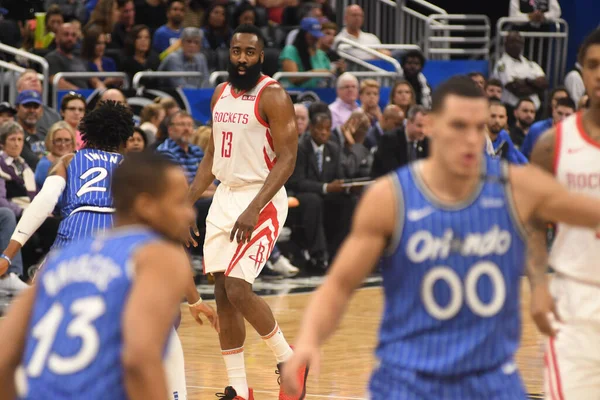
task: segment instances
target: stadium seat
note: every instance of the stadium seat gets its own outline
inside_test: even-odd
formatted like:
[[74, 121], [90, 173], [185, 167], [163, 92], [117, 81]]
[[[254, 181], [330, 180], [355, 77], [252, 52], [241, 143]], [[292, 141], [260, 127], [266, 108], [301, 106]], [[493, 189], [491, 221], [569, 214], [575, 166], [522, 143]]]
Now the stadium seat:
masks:
[[265, 56], [264, 61], [262, 69], [263, 73], [269, 76], [273, 76], [279, 69], [279, 62], [280, 48], [264, 48]]

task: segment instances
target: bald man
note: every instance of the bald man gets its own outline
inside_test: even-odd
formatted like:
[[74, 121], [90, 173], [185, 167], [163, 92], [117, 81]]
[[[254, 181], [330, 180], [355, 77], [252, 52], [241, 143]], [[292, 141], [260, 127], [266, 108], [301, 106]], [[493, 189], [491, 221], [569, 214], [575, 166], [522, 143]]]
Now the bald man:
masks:
[[306, 132], [308, 128], [309, 115], [308, 108], [304, 104], [300, 103], [296, 103], [294, 106], [296, 120], [297, 126], [298, 136], [300, 136]]
[[101, 96], [100, 101], [105, 101], [109, 100], [121, 103], [127, 105], [127, 101], [125, 95], [118, 89], [113, 88], [107, 90], [103, 92]]
[[[336, 41], [343, 37], [363, 45], [377, 45], [381, 44], [380, 38], [370, 33], [361, 30], [364, 22], [364, 12], [359, 5], [350, 5], [346, 7], [344, 17], [344, 27], [336, 37]], [[356, 48], [351, 48], [346, 51], [355, 57], [366, 60], [375, 58], [372, 54]], [[390, 51], [381, 49], [380, 52], [390, 56]]]
[[384, 108], [383, 112], [376, 124], [370, 128], [365, 139], [364, 145], [369, 150], [377, 147], [379, 141], [385, 132], [396, 129], [402, 126], [405, 117], [403, 111], [398, 105], [390, 104]]

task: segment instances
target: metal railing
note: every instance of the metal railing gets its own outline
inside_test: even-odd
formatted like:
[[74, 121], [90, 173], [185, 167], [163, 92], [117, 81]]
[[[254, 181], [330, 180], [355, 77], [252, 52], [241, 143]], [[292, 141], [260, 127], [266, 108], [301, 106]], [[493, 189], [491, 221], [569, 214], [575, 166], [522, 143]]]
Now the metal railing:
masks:
[[349, 39], [341, 37], [335, 40], [333, 47], [338, 53], [340, 56], [347, 55], [351, 55], [348, 50], [351, 49], [358, 49], [369, 54], [373, 56], [373, 59], [378, 59], [386, 61], [393, 65], [394, 69], [399, 73], [402, 73], [402, 69], [399, 62], [395, 58], [388, 56], [373, 49], [368, 46], [363, 45]]
[[0, 54], [3, 53], [21, 57], [34, 63], [39, 64], [42, 70], [42, 97], [44, 104], [48, 104], [49, 66], [48, 62], [44, 58], [30, 53], [5, 44], [0, 43]]
[[[5, 61], [0, 60], [0, 88], [3, 88], [0, 91], [0, 101], [7, 101], [12, 104], [15, 102], [17, 93], [16, 88], [17, 75], [21, 74], [27, 69]], [[5, 85], [8, 86], [8, 99], [4, 99], [4, 89]], [[41, 82], [44, 80], [44, 76], [38, 73], [37, 75]]]
[[488, 60], [491, 38], [491, 25], [489, 19], [486, 15], [448, 14], [438, 14], [429, 16], [425, 38], [425, 58], [432, 60], [449, 59], [451, 55], [468, 56], [472, 59], [481, 59]]
[[223, 78], [227, 79], [229, 75], [230, 74], [226, 71], [215, 71], [210, 74], [209, 79], [209, 83], [212, 87], [216, 87], [218, 83], [219, 79]]
[[[330, 84], [329, 87], [335, 87], [337, 77], [335, 74], [327, 72], [278, 72], [273, 75], [273, 79], [280, 81], [281, 79], [292, 78], [299, 78], [303, 77], [310, 78], [323, 78], [329, 80]], [[358, 79], [367, 78], [375, 79], [381, 82], [383, 80], [388, 80], [393, 81], [399, 78], [401, 74], [394, 72], [383, 71], [379, 72], [370, 71], [351, 72]]]
[[[568, 23], [562, 19], [556, 19], [548, 22], [549, 31], [543, 32], [536, 32], [524, 31], [520, 33], [524, 40], [524, 55], [528, 60], [533, 61], [540, 65], [546, 74], [552, 88], [561, 84], [564, 78], [566, 72], [567, 52], [569, 29]], [[517, 17], [505, 17], [499, 19], [497, 23], [497, 34], [495, 40], [495, 46], [494, 61], [499, 60], [504, 52], [503, 45], [503, 39], [507, 36], [509, 31], [513, 29], [518, 29], [520, 25], [524, 25], [524, 19]]]
[[336, 6], [338, 23], [342, 26], [345, 7], [351, 4], [359, 4], [365, 12], [365, 21], [363, 30], [373, 33], [384, 43], [406, 43], [415, 44], [423, 47], [429, 16], [433, 14], [448, 14], [445, 10], [425, 0], [336, 0]]
[[140, 82], [142, 78], [150, 79], [173, 78], [180, 78], [178, 77], [187, 78], [202, 78], [202, 73], [195, 71], [142, 71], [137, 73], [133, 76], [132, 83], [133, 89], [138, 89], [141, 87]]
[[122, 88], [127, 90], [130, 86], [129, 83], [129, 79], [126, 73], [122, 72], [60, 72], [55, 74], [52, 80], [53, 96], [53, 100], [52, 104], [56, 109], [58, 106], [58, 93], [60, 90], [58, 87], [60, 79], [77, 78], [123, 78], [123, 83]]

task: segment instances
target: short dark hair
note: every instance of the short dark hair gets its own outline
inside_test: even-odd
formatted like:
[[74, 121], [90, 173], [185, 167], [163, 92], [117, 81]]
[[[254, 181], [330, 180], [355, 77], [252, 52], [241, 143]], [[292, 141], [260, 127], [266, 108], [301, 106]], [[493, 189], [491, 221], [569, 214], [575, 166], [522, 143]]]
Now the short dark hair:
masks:
[[168, 9], [169, 10], [172, 6], [173, 4], [178, 2], [179, 3], [183, 4], [185, 7], [185, 0], [168, 0], [167, 10]]
[[498, 87], [503, 88], [503, 84], [502, 83], [499, 79], [495, 78], [490, 78], [492, 79], [487, 80], [485, 87], [486, 88], [490, 86], [494, 86]]
[[124, 213], [130, 212], [137, 196], [146, 193], [155, 198], [160, 197], [166, 190], [165, 178], [167, 171], [171, 168], [177, 168], [178, 166], [168, 159], [158, 153], [147, 151], [142, 152], [129, 153], [125, 156], [124, 160], [115, 170], [112, 177], [111, 188], [114, 203], [117, 213]]
[[84, 116], [79, 127], [81, 134], [81, 138], [87, 147], [108, 151], [116, 151], [123, 145], [133, 133], [134, 123], [133, 114], [129, 108], [121, 103], [109, 100], [100, 102], [99, 106]]
[[408, 59], [409, 58], [417, 58], [420, 60], [422, 67], [424, 67], [426, 62], [426, 60], [422, 52], [418, 50], [409, 50], [402, 56], [401, 61], [401, 66], [404, 66]]
[[432, 95], [432, 112], [440, 112], [443, 108], [447, 97], [453, 95], [461, 97], [466, 97], [472, 99], [484, 99], [486, 98], [484, 93], [478, 85], [470, 78], [466, 76], [459, 76], [461, 75], [452, 77], [438, 86], [434, 91]]
[[61, 111], [65, 111], [67, 106], [70, 101], [75, 100], [79, 100], [83, 102], [84, 103], [84, 107], [88, 107], [85, 99], [81, 94], [72, 91], [62, 97], [61, 102], [60, 109]]
[[45, 21], [45, 23], [46, 27], [47, 27], [51, 17], [55, 15], [59, 15], [62, 17], [64, 22], [64, 16], [60, 8], [57, 4], [52, 4], [48, 9], [46, 12]]
[[569, 97], [565, 97], [567, 98], [561, 98], [557, 100], [556, 107], [560, 107], [559, 106], [571, 108], [574, 110], [577, 110], [576, 105], [573, 100]]
[[[146, 132], [139, 127], [134, 127], [133, 132], [136, 133], [140, 134], [141, 138], [142, 137], [144, 143], [144, 147], [145, 149], [148, 145], [148, 138]], [[133, 133], [132, 134], [133, 136]]]
[[490, 107], [495, 106], [499, 106], [504, 108], [507, 109], [506, 105], [500, 100], [499, 99], [491, 98], [487, 101], [489, 101], [489, 105]]
[[583, 61], [589, 48], [594, 45], [600, 45], [600, 28], [597, 28], [585, 38], [580, 47], [578, 54], [578, 62], [583, 65]]
[[515, 109], [518, 109], [523, 102], [528, 102], [534, 105], [535, 108], [535, 103], [528, 97], [523, 97], [522, 99], [521, 97], [516, 105]]
[[331, 121], [332, 119], [331, 114], [325, 113], [326, 112], [322, 112], [318, 113], [312, 114], [310, 116], [310, 125], [315, 125], [319, 123], [319, 122], [323, 120], [327, 120]]
[[470, 78], [473, 78], [479, 76], [483, 77], [485, 80], [485, 77], [483, 73], [475, 71], [469, 73], [466, 75]]
[[569, 93], [565, 86], [557, 86], [551, 91], [550, 98], [551, 99], [554, 97], [557, 92], [565, 92], [569, 97]]
[[134, 0], [117, 0], [117, 7], [120, 9], [122, 9], [126, 4], [130, 2], [134, 2]]
[[251, 34], [257, 36], [258, 40], [263, 49], [265, 47], [265, 43], [266, 41], [264, 36], [261, 30], [257, 26], [248, 24], [242, 24], [237, 27], [233, 33], [232, 37], [238, 33], [243, 34]]
[[312, 103], [308, 106], [309, 118], [312, 118], [312, 116], [320, 113], [324, 113], [328, 114], [331, 119], [331, 112], [329, 108], [328, 104], [321, 101], [317, 101]]

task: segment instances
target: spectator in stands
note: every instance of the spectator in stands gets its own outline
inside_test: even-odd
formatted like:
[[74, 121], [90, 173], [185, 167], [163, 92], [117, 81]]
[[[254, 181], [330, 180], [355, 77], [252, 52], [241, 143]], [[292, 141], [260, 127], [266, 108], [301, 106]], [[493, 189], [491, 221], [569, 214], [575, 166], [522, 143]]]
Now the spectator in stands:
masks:
[[96, 104], [96, 107], [100, 102], [109, 100], [122, 103], [126, 106], [128, 106], [127, 100], [125, 96], [121, 90], [114, 88], [110, 88], [112, 89], [108, 89], [101, 94], [100, 98]]
[[154, 32], [161, 26], [167, 22], [167, 12], [168, 0], [134, 0], [135, 2], [136, 15], [135, 24], [138, 25], [145, 25], [149, 28], [150, 32]]
[[422, 53], [418, 50], [410, 50], [403, 55], [401, 59], [401, 66], [403, 70], [404, 79], [410, 83], [414, 90], [416, 104], [420, 104], [427, 108], [431, 108], [431, 89], [424, 74], [422, 73], [426, 60]]
[[117, 3], [117, 0], [99, 0], [91, 15], [90, 19], [86, 25], [85, 30], [95, 26], [99, 27], [101, 32], [105, 34], [105, 38], [108, 43], [111, 41], [111, 35], [114, 29], [115, 24], [119, 20], [120, 10]]
[[[6, 273], [0, 277], [0, 295], [15, 295], [29, 287], [29, 286], [20, 280], [18, 276], [23, 274], [23, 261], [20, 250], [11, 260], [11, 265]], [[6, 249], [9, 243], [13, 233], [16, 228], [16, 217], [13, 211], [9, 207], [0, 206], [0, 249]]]
[[294, 104], [296, 120], [298, 131], [298, 135], [299, 137], [305, 133], [308, 127], [309, 119], [308, 109], [304, 104], [300, 103]]
[[416, 105], [416, 96], [415, 91], [412, 85], [406, 80], [402, 79], [403, 80], [397, 80], [390, 91], [390, 104], [397, 105], [402, 111], [405, 117], [407, 115], [409, 110], [412, 106]]
[[206, 49], [210, 49], [214, 50], [221, 49], [228, 49], [232, 34], [227, 17], [225, 6], [219, 2], [215, 1], [205, 12], [202, 26], [202, 30], [204, 34], [202, 46]]
[[319, 4], [321, 7], [321, 9], [324, 19], [327, 19], [329, 21], [335, 21], [336, 19], [336, 15], [331, 3], [329, 0], [302, 0], [300, 1], [307, 2], [313, 2]]
[[538, 94], [548, 87], [548, 82], [545, 74], [541, 67], [536, 63], [528, 60], [522, 54], [524, 40], [518, 31], [510, 31], [505, 39], [505, 51], [501, 58], [497, 61], [494, 69], [493, 76], [499, 79], [503, 85], [504, 89], [502, 97], [502, 101], [513, 110], [521, 97], [528, 97], [533, 101], [537, 111], [540, 107], [540, 99]]
[[[318, 48], [326, 53], [331, 63], [335, 63], [341, 60], [341, 58], [337, 52], [333, 48], [334, 41], [336, 36], [338, 32], [338, 27], [336, 23], [332, 22], [326, 22], [322, 24], [322, 32], [324, 36], [319, 40], [318, 44]], [[342, 65], [338, 65], [338, 71], [343, 64], [342, 60]], [[341, 69], [345, 69], [345, 66]]]
[[0, 206], [10, 208], [18, 218], [36, 194], [36, 187], [34, 174], [27, 162], [22, 156], [22, 152], [24, 148], [24, 133], [22, 128], [17, 122], [7, 122], [0, 127], [0, 144], [3, 150], [0, 153]]
[[524, 98], [519, 100], [514, 111], [515, 123], [510, 129], [510, 137], [514, 144], [519, 148], [521, 147], [526, 136], [535, 120], [535, 115], [536, 113], [534, 103], [528, 98]]
[[506, 129], [507, 127], [507, 110], [505, 105], [501, 102], [497, 100], [492, 100], [490, 103], [490, 118], [488, 124], [488, 133], [495, 151], [496, 156], [506, 159], [509, 162], [515, 164], [523, 164], [527, 163], [527, 159], [525, 157], [514, 145]]
[[17, 121], [20, 125], [25, 135], [25, 143], [22, 150], [19, 155], [24, 158], [26, 162], [31, 168], [35, 168], [40, 158], [43, 156], [46, 149], [44, 144], [45, 134], [41, 134], [37, 129], [37, 124], [43, 113], [41, 95], [38, 91], [26, 90], [18, 94], [16, 101], [17, 107]]
[[494, 99], [501, 100], [503, 92], [503, 87], [502, 83], [499, 79], [493, 78], [487, 81], [485, 88], [485, 92], [488, 99]]
[[58, 31], [61, 25], [65, 22], [63, 13], [58, 5], [50, 5], [47, 9], [45, 19], [45, 29], [46, 33], [43, 39], [42, 48], [47, 48], [53, 50], [56, 48], [55, 38]]
[[330, 108], [328, 104], [322, 101], [316, 101], [309, 104], [308, 109], [309, 118], [309, 122], [310, 124], [310, 119], [315, 115], [321, 113], [325, 113], [329, 115], [331, 119], [332, 118], [332, 114]]
[[[116, 72], [116, 65], [114, 60], [109, 57], [105, 57], [106, 42], [106, 36], [101, 30], [100, 26], [92, 26], [86, 29], [81, 50], [81, 58], [87, 62], [88, 70], [92, 72]], [[99, 78], [100, 82], [96, 87], [96, 89], [105, 90], [107, 86], [119, 86], [123, 83], [121, 78], [112, 77], [114, 78]]]
[[282, 24], [282, 17], [284, 9], [289, 5], [295, 4], [299, 0], [255, 0], [255, 6], [263, 7], [267, 9], [268, 16], [268, 20], [276, 24]]
[[355, 142], [354, 137], [359, 130], [361, 135], [366, 135], [371, 126], [371, 122], [369, 118], [362, 108], [358, 108], [352, 112], [347, 120], [341, 125], [332, 129], [331, 139], [343, 149], [347, 143], [351, 145]]
[[183, 29], [181, 36], [181, 48], [168, 55], [161, 63], [158, 70], [162, 71], [200, 72], [202, 77], [180, 77], [164, 78], [164, 86], [176, 88], [197, 88], [208, 87], [210, 73], [208, 67], [206, 56], [201, 53], [203, 33], [199, 28], [189, 27]]
[[485, 90], [486, 83], [486, 79], [484, 75], [482, 73], [478, 72], [472, 72], [467, 75], [483, 90]]
[[342, 185], [344, 179], [341, 148], [335, 142], [330, 140], [332, 123], [330, 116], [324, 112], [311, 116], [309, 128], [310, 135], [304, 135], [299, 139], [298, 152], [295, 169], [287, 185], [299, 201], [298, 211], [303, 235], [302, 241], [310, 256], [310, 266], [317, 271], [323, 271], [327, 269], [330, 256], [333, 257], [339, 245], [348, 232], [355, 200], [350, 196], [343, 194], [345, 190]]
[[[16, 84], [16, 88], [18, 93], [28, 90], [32, 90], [41, 93], [43, 89], [41, 81], [38, 76], [37, 72], [31, 69], [26, 69], [19, 77]], [[60, 115], [51, 107], [45, 104], [42, 104], [42, 117], [40, 118], [36, 127], [37, 132], [44, 136], [52, 124], [53, 124], [61, 119]]]
[[584, 111], [590, 107], [590, 99], [588, 95], [586, 94], [583, 96], [582, 96], [577, 105], [577, 110], [580, 111]]
[[119, 18], [115, 24], [113, 31], [111, 35], [111, 40], [108, 44], [109, 48], [114, 49], [121, 49], [125, 47], [126, 39], [129, 32], [135, 24], [136, 9], [133, 0], [116, 0], [119, 11]]
[[254, 6], [250, 2], [243, 0], [238, 5], [235, 9], [233, 15], [231, 28], [235, 30], [238, 26], [246, 24], [251, 25], [256, 25], [256, 10]]
[[186, 9], [183, 22], [183, 27], [200, 27], [206, 9], [208, 4], [209, 4], [209, 0], [186, 0]]
[[134, 152], [140, 152], [144, 150], [148, 145], [147, 136], [145, 132], [141, 129], [139, 127], [135, 127], [132, 136], [129, 137], [126, 143], [125, 153]]
[[144, 25], [136, 25], [131, 30], [127, 38], [126, 45], [124, 49], [125, 56], [122, 60], [121, 69], [128, 74], [130, 81], [137, 72], [151, 70], [157, 70], [160, 61], [156, 53], [152, 50], [151, 46], [150, 31], [148, 27]]
[[64, 121], [59, 121], [51, 126], [45, 140], [45, 145], [48, 152], [39, 162], [35, 170], [35, 181], [38, 191], [42, 188], [43, 184], [47, 177], [49, 171], [61, 157], [75, 151], [75, 133], [71, 125]]
[[[343, 153], [343, 157], [342, 161], [344, 177], [351, 179], [369, 177], [373, 158], [371, 153], [364, 144], [366, 136], [371, 126], [369, 117], [361, 108], [352, 113], [348, 121], [343, 125], [333, 130], [331, 134], [337, 136], [344, 135], [343, 145], [342, 149]], [[337, 141], [335, 137], [331, 139]]]
[[[320, 23], [315, 18], [305, 18], [302, 20], [300, 32], [295, 39], [294, 44], [285, 46], [279, 57], [282, 72], [331, 72], [331, 64], [326, 54], [317, 48], [318, 39], [323, 36]], [[321, 78], [296, 77], [284, 80], [294, 86], [308, 88], [315, 88], [326, 81]]]
[[566, 98], [570, 97], [568, 92], [566, 88], [562, 86], [559, 86], [552, 89], [550, 96], [551, 101], [547, 108], [545, 117], [549, 119], [553, 117], [553, 114], [558, 101], [562, 98]]
[[[47, 54], [45, 57], [49, 64], [50, 81], [52, 81], [54, 75], [60, 72], [88, 72], [87, 64], [79, 57], [73, 54], [73, 52], [77, 39], [75, 30], [72, 24], [64, 23], [59, 30], [56, 39], [57, 49]], [[76, 90], [89, 88], [90, 86], [94, 88], [103, 86], [98, 78], [85, 79], [87, 78], [61, 78], [58, 83], [59, 90]]]
[[65, 122], [67, 122], [75, 133], [76, 140], [75, 141], [75, 149], [79, 150], [85, 145], [82, 141], [80, 132], [78, 129], [80, 122], [85, 115], [86, 109], [86, 103], [84, 97], [78, 93], [70, 92], [62, 98], [60, 108], [62, 116]]
[[561, 14], [561, 9], [558, 0], [532, 1], [528, 0], [510, 0], [509, 12], [509, 16], [515, 18], [522, 18], [523, 21], [527, 21], [534, 27], [538, 27], [546, 21], [560, 18]]
[[553, 109], [552, 117], [548, 119], [537, 122], [533, 124], [524, 140], [521, 150], [526, 157], [529, 158], [533, 149], [535, 144], [542, 134], [575, 112], [576, 108], [575, 104], [569, 96], [558, 99]]
[[576, 103], [586, 94], [586, 90], [583, 81], [581, 71], [581, 65], [577, 62], [572, 70], [565, 76], [564, 85], [568, 92], [572, 100]]
[[156, 136], [159, 126], [167, 114], [162, 105], [154, 103], [145, 105], [140, 113], [141, 123], [140, 127], [144, 132], [147, 138], [148, 144], [152, 144], [156, 140]]
[[154, 34], [152, 42], [154, 50], [159, 54], [164, 51], [176, 42], [179, 38], [181, 33], [185, 10], [185, 4], [183, 0], [169, 0], [166, 16], [167, 16], [167, 23], [164, 25], [158, 28]]
[[334, 128], [340, 126], [346, 122], [353, 111], [360, 107], [357, 102], [359, 85], [356, 77], [347, 71], [337, 79], [336, 86], [337, 99], [329, 106], [331, 112], [332, 126]]
[[429, 142], [424, 133], [424, 124], [427, 113], [427, 109], [420, 105], [414, 105], [409, 109], [406, 119], [406, 124], [384, 134], [381, 138], [376, 152], [375, 152], [371, 174], [373, 178], [377, 178], [390, 172], [413, 161], [427, 157], [429, 153]]
[[365, 139], [364, 144], [367, 149], [376, 150], [381, 138], [385, 133], [385, 132], [397, 129], [402, 126], [405, 118], [405, 115], [399, 106], [392, 104], [385, 107], [379, 119], [369, 130]]
[[[370, 33], [365, 32], [361, 30], [364, 22], [364, 13], [362, 9], [359, 5], [354, 4], [346, 7], [344, 18], [344, 23], [345, 25], [341, 32], [336, 36], [336, 41], [342, 38], [351, 40], [361, 45], [379, 45], [381, 42], [378, 37]], [[366, 60], [375, 58], [373, 55], [357, 48], [348, 48], [347, 52], [355, 57]], [[377, 50], [384, 54], [390, 55], [390, 52], [386, 50]]]
[[13, 107], [12, 107], [10, 103], [6, 102], [0, 102], [0, 125], [7, 121], [14, 121], [17, 110]]
[[361, 107], [365, 112], [369, 118], [372, 126], [373, 126], [378, 122], [382, 115], [379, 105], [380, 95], [380, 85], [375, 79], [365, 79], [360, 82], [359, 98], [361, 105]]
[[[57, 7], [61, 14], [62, 19], [70, 20], [79, 16], [83, 10], [85, 4], [81, 1], [63, 0], [45, 0], [45, 8], [47, 11], [46, 20], [47, 32], [48, 30], [48, 14], [51, 8]], [[65, 21], [61, 21], [58, 25], [60, 25]], [[53, 32], [57, 32], [54, 29]]]
[[154, 103], [159, 104], [164, 108], [166, 115], [161, 122], [156, 133], [156, 139], [152, 146], [154, 148], [158, 147], [168, 136], [168, 129], [170, 117], [176, 114], [180, 111], [180, 108], [176, 101], [171, 97], [158, 97], [154, 99]]
[[[289, 26], [297, 26], [301, 25], [302, 19], [307, 18], [312, 18], [316, 19], [320, 22], [323, 22], [323, 14], [320, 5], [312, 2], [310, 2], [297, 7], [287, 7], [286, 10], [294, 8], [294, 11], [289, 13], [293, 15], [293, 20], [291, 17], [289, 21], [284, 21], [282, 25]], [[290, 31], [286, 37], [285, 45], [289, 45], [293, 44], [300, 30], [301, 29], [297, 28]]]

